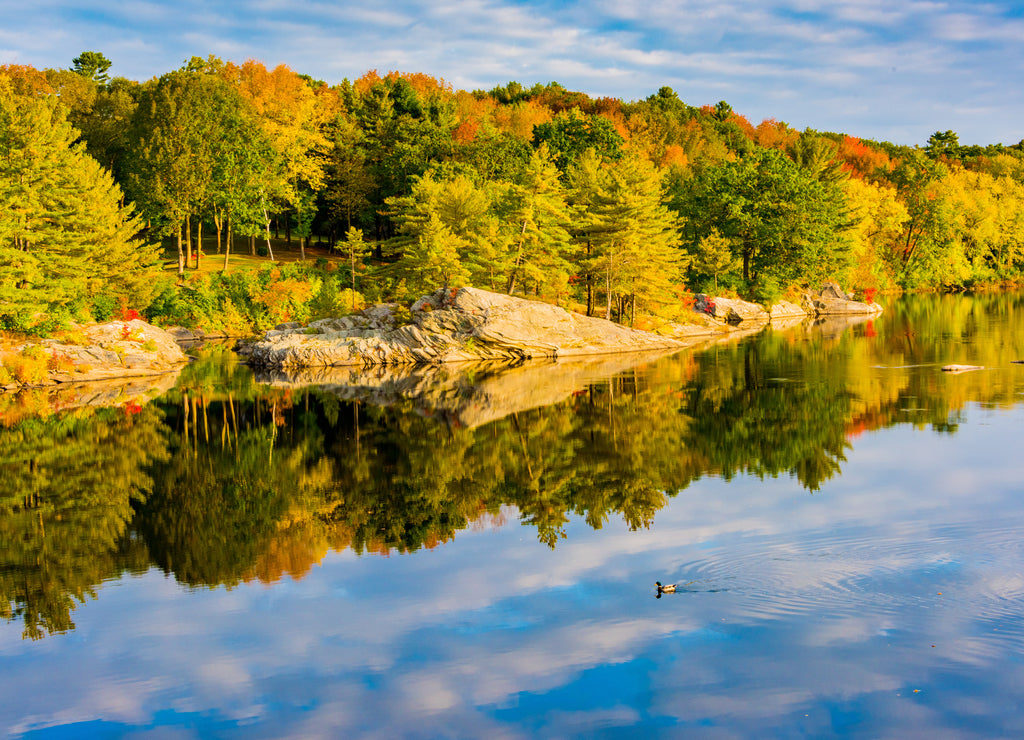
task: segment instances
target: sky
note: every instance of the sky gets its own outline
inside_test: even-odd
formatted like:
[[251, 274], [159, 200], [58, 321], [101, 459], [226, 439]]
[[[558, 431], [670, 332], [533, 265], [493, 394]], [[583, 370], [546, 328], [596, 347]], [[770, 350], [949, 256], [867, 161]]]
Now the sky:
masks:
[[213, 55], [239, 63], [252, 58], [271, 66], [282, 64], [332, 84], [373, 70], [427, 73], [463, 90], [490, 89], [514, 79], [526, 86], [554, 81], [594, 97], [608, 96], [630, 101], [643, 99], [667, 85], [692, 106], [725, 101], [755, 124], [769, 117], [801, 130], [834, 131], [901, 144], [924, 145], [932, 132], [954, 130], [963, 144], [1016, 143], [1024, 138], [1024, 2], [861, 0], [447, 0], [261, 0], [242, 2], [210, 0], [0, 0], [0, 63], [67, 68], [81, 50], [100, 51], [113, 62], [111, 74], [141, 81], [180, 67], [189, 57]]

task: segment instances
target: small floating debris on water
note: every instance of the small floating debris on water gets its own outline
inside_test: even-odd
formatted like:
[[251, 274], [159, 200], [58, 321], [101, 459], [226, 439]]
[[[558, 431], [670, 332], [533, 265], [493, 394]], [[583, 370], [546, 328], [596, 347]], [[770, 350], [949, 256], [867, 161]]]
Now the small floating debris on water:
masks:
[[924, 364], [893, 365], [881, 365], [881, 364], [870, 366], [874, 369], [904, 369], [922, 367], [927, 367], [930, 365], [926, 363]]
[[953, 373], [954, 374], [984, 369], [983, 366], [970, 365], [950, 364], [951, 365], [946, 365], [941, 368], [943, 372]]

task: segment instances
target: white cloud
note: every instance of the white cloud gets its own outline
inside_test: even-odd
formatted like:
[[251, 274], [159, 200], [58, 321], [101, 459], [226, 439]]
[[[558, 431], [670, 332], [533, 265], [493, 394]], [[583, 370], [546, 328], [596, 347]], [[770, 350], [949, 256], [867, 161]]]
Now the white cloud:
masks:
[[113, 72], [141, 80], [178, 67], [188, 56], [214, 54], [240, 61], [249, 58], [278, 63], [332, 82], [358, 77], [369, 69], [416, 71], [486, 89], [514, 78], [527, 85], [554, 80], [593, 95], [639, 99], [668, 84], [693, 104], [713, 103], [725, 93], [735, 109], [753, 119], [772, 117], [824, 130], [839, 130], [870, 138], [921, 144], [933, 130], [954, 128], [964, 143], [1016, 142], [1023, 133], [1016, 122], [1024, 118], [1024, 100], [1016, 85], [1024, 66], [1018, 39], [1024, 37], [1024, 23], [998, 4], [910, 2], [894, 4], [885, 0], [766, 2], [721, 1], [534, 3], [470, 0], [433, 3], [392, 0], [383, 4], [268, 1], [247, 5], [244, 12], [202, 3], [134, 2], [95, 7], [48, 1], [40, 10], [6, 0], [0, 6], [5, 22], [0, 32], [0, 60], [41, 66], [67, 66], [78, 51], [99, 46], [114, 62]]

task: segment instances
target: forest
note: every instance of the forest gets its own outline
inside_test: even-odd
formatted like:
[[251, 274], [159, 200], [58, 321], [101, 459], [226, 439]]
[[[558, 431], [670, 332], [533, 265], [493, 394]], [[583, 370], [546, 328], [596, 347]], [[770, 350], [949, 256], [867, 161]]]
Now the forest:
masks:
[[[423, 73], [373, 72], [332, 85], [281, 66], [193, 57], [180, 68], [144, 82], [109, 76], [110, 62], [101, 52], [85, 51], [66, 70], [0, 65], [0, 331], [47, 335], [70, 324], [137, 312], [154, 323], [251, 333], [284, 321], [339, 315], [376, 301], [409, 302], [436, 288], [466, 285], [531, 297], [647, 329], [685, 318], [696, 292], [737, 295], [769, 303], [831, 278], [869, 301], [877, 292], [966, 289], [1019, 282], [1024, 264], [1024, 143], [961, 146], [956, 132], [939, 130], [918, 147], [871, 141], [845, 133], [798, 130], [772, 118], [754, 124], [724, 101], [694, 106], [667, 86], [637, 101], [590, 97], [553, 83], [464, 91]], [[295, 261], [274, 259], [282, 240], [299, 251]], [[253, 260], [236, 270], [240, 253]]]

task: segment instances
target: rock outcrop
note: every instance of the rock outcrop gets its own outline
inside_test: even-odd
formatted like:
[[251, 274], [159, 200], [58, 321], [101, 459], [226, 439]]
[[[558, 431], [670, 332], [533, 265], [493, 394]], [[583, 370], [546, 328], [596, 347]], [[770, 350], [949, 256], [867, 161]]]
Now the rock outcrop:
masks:
[[718, 297], [713, 298], [705, 294], [698, 294], [695, 300], [694, 309], [721, 321], [733, 324], [749, 321], [767, 322], [770, 318], [769, 314], [761, 305], [737, 299]]
[[798, 305], [788, 301], [783, 300], [776, 303], [769, 308], [768, 312], [772, 320], [781, 319], [789, 319], [793, 318], [802, 319], [807, 317], [808, 313], [806, 309]]
[[267, 333], [263, 339], [238, 348], [254, 365], [281, 368], [392, 365], [422, 365], [469, 361], [513, 362], [536, 358], [562, 358], [574, 356], [684, 348], [681, 341], [651, 333], [633, 330], [614, 323], [569, 312], [552, 305], [470, 288], [440, 290], [417, 301], [411, 308], [411, 323], [401, 323], [397, 317], [403, 310], [393, 305], [375, 306], [359, 315], [315, 321], [306, 326], [284, 324]]
[[834, 282], [826, 282], [819, 291], [810, 291], [804, 295], [802, 306], [786, 301], [779, 301], [766, 310], [759, 304], [732, 298], [714, 297], [703, 294], [697, 294], [694, 308], [697, 312], [734, 325], [749, 322], [765, 322], [771, 320], [774, 326], [787, 326], [809, 317], [852, 315], [874, 316], [883, 312], [879, 304], [856, 302]]
[[880, 305], [873, 303], [866, 303], [855, 301], [834, 282], [826, 282], [820, 291], [807, 293], [803, 299], [809, 313], [815, 316], [854, 314], [873, 315], [880, 314], [883, 310]]
[[171, 334], [136, 318], [130, 321], [117, 321], [78, 328], [64, 334], [75, 337], [62, 340], [46, 339], [13, 346], [6, 350], [3, 357], [5, 368], [27, 367], [32, 362], [45, 372], [32, 372], [21, 378], [8, 370], [9, 379], [3, 387], [7, 389], [63, 383], [73, 383], [163, 374], [180, 369], [189, 360]]

